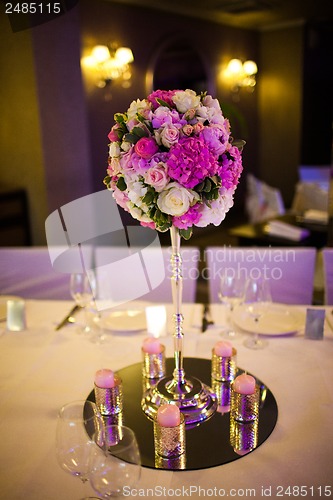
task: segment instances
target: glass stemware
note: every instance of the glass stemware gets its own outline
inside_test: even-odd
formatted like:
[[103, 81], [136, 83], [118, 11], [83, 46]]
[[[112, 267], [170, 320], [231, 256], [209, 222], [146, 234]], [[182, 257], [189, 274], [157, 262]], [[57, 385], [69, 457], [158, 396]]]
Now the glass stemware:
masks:
[[[71, 474], [81, 479], [82, 483], [86, 483], [89, 477], [91, 449], [95, 444], [91, 436], [94, 436], [101, 441], [103, 440], [103, 421], [94, 402], [86, 401], [76, 401], [63, 406], [60, 410], [58, 415], [56, 433], [56, 454], [58, 462], [62, 469]], [[85, 497], [85, 499], [97, 497]]]
[[233, 312], [236, 306], [240, 304], [243, 297], [244, 291], [244, 283], [242, 279], [238, 276], [234, 274], [232, 275], [224, 274], [221, 279], [220, 283], [220, 287], [218, 296], [222, 304], [226, 305], [226, 328], [222, 331], [221, 336], [228, 338], [234, 338], [239, 335], [231, 323], [232, 312]]
[[86, 273], [72, 273], [70, 279], [70, 292], [72, 297], [77, 305], [83, 308], [85, 316], [84, 324], [81, 328], [80, 331], [84, 333], [90, 333], [91, 329], [89, 325], [88, 316], [88, 307], [91, 303], [96, 294], [97, 285], [96, 284], [96, 278], [95, 274], [93, 270], [87, 270]]
[[246, 312], [248, 313], [249, 317], [253, 319], [253, 328], [254, 334], [243, 342], [245, 346], [252, 349], [262, 349], [268, 344], [267, 340], [260, 338], [258, 330], [259, 321], [263, 316], [268, 308], [268, 306], [272, 301], [269, 283], [268, 281], [262, 278], [250, 279], [246, 282], [244, 293], [243, 302], [246, 308]]
[[95, 492], [99, 494], [104, 499], [119, 496], [130, 496], [130, 492], [137, 484], [141, 475], [141, 461], [139, 447], [133, 430], [125, 426], [117, 425], [110, 425], [105, 427], [105, 441], [103, 446], [96, 446], [91, 456], [90, 479], [91, 484]]

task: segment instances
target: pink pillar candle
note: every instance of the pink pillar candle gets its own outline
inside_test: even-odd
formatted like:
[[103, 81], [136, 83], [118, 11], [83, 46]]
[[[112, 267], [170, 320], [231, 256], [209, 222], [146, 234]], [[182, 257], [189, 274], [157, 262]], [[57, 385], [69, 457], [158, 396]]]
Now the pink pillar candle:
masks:
[[179, 407], [173, 404], [164, 404], [159, 407], [157, 414], [157, 423], [162, 427], [176, 427], [180, 425], [181, 417]]
[[95, 385], [100, 388], [107, 389], [113, 388], [115, 385], [115, 380], [113, 371], [109, 369], [101, 369], [96, 372], [95, 377]]
[[250, 375], [244, 373], [235, 378], [234, 383], [234, 391], [240, 394], [246, 395], [255, 394], [256, 384], [255, 378]]
[[150, 337], [147, 337], [143, 342], [142, 348], [145, 353], [150, 354], [158, 354], [162, 352], [162, 346], [158, 339]]
[[217, 356], [226, 357], [231, 357], [232, 355], [232, 345], [230, 342], [226, 341], [220, 341], [216, 343], [215, 348], [215, 353]]

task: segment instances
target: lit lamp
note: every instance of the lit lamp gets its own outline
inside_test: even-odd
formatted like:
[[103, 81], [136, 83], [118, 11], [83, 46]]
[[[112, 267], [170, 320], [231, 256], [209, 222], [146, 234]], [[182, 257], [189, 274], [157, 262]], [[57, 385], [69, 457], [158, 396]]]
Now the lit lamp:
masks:
[[133, 54], [131, 49], [127, 47], [119, 47], [115, 44], [111, 44], [109, 47], [105, 45], [97, 45], [93, 48], [90, 56], [85, 59], [85, 65], [89, 67], [96, 74], [98, 87], [103, 88], [116, 80], [120, 80], [123, 87], [130, 87], [130, 80], [132, 75], [130, 69], [130, 65], [134, 60]]
[[245, 88], [248, 92], [253, 92], [254, 88], [256, 84], [256, 75], [258, 71], [257, 65], [253, 60], [248, 60], [243, 63], [240, 59], [231, 59], [228, 64], [225, 72], [225, 76], [230, 80], [231, 87], [231, 91], [238, 94], [241, 88]]

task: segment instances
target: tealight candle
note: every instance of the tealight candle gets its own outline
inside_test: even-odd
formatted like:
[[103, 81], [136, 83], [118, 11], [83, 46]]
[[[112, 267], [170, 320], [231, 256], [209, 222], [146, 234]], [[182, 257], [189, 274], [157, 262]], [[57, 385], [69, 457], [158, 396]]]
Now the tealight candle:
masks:
[[122, 412], [123, 404], [123, 399], [122, 382], [121, 377], [109, 369], [101, 369], [96, 372], [95, 376], [94, 391], [96, 404], [100, 412], [103, 416], [108, 415], [115, 415]]
[[112, 388], [115, 386], [115, 382], [114, 375], [113, 371], [109, 369], [101, 369], [96, 372], [95, 377], [95, 385], [100, 388], [107, 389]]
[[159, 407], [157, 414], [157, 422], [160, 426], [165, 427], [175, 427], [180, 425], [181, 418], [180, 413], [178, 406], [171, 404], [164, 404]]
[[154, 438], [155, 454], [161, 457], [170, 459], [171, 458], [180, 457], [185, 451], [185, 420], [184, 416], [176, 405], [172, 404], [162, 404], [158, 409], [154, 419]]
[[240, 422], [249, 422], [255, 420], [259, 417], [259, 394], [260, 392], [259, 387], [256, 383], [255, 378], [250, 375], [244, 373], [236, 377], [232, 385], [231, 398], [231, 417]]
[[147, 337], [143, 342], [142, 348], [145, 353], [150, 354], [158, 354], [162, 352], [162, 345], [157, 338]]
[[226, 341], [220, 341], [216, 343], [215, 348], [215, 352], [217, 356], [228, 357], [232, 356], [232, 345], [230, 342]]
[[235, 378], [236, 374], [237, 366], [237, 352], [236, 350], [229, 341], [220, 341], [215, 344], [212, 350], [212, 377], [214, 380], [231, 382]]
[[240, 394], [248, 395], [256, 393], [255, 392], [256, 386], [256, 382], [254, 378], [250, 375], [244, 373], [235, 378], [234, 383], [234, 391]]

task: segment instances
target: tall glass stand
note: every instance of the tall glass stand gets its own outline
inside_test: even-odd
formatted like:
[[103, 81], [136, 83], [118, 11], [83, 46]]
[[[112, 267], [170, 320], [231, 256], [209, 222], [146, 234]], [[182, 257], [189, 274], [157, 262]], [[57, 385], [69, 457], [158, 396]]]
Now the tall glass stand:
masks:
[[180, 250], [180, 235], [177, 228], [172, 226], [170, 230], [172, 252], [171, 259], [172, 273], [171, 282], [172, 290], [174, 331], [173, 335], [174, 339], [174, 357], [175, 367], [172, 375], [161, 378], [160, 380], [143, 395], [142, 404], [142, 408], [148, 417], [153, 419], [160, 405], [167, 403], [176, 404], [184, 416], [186, 425], [195, 425], [211, 417], [215, 412], [217, 408], [217, 398], [212, 389], [193, 376], [186, 376], [183, 365], [183, 346], [184, 340], [182, 306], [182, 289], [183, 285], [182, 270], [182, 260]]

